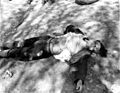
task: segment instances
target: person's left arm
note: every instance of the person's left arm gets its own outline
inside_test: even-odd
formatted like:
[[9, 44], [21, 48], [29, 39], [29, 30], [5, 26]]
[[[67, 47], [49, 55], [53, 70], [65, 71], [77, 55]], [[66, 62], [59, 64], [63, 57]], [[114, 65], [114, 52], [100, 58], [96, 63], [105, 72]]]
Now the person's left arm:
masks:
[[[75, 69], [76, 70], [71, 73], [74, 74], [75, 78], [74, 76], [74, 82], [76, 85], [76, 89], [77, 91], [81, 91], [85, 81], [87, 74], [87, 65], [89, 60], [90, 54], [89, 54], [86, 52], [83, 56], [83, 54], [79, 56], [79, 55], [76, 56], [80, 58], [77, 60], [75, 61], [77, 62], [72, 63], [72, 61], [70, 67], [73, 68], [74, 66]], [[71, 61], [74, 59], [70, 60]], [[86, 55], [85, 56], [85, 54], [86, 54]]]

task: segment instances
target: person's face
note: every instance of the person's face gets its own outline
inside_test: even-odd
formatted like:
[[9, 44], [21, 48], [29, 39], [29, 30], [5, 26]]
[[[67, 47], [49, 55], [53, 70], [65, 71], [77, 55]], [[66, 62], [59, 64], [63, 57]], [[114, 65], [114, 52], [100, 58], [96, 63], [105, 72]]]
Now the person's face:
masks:
[[90, 50], [96, 53], [99, 53], [99, 51], [101, 47], [101, 46], [100, 42], [95, 40], [96, 41], [91, 41], [90, 46]]

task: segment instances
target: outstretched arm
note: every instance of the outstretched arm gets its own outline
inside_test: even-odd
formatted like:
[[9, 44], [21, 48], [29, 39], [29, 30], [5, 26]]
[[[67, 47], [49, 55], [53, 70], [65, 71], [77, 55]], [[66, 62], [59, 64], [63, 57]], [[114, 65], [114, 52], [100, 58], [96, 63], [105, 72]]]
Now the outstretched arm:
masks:
[[78, 61], [79, 60], [86, 55], [91, 55], [91, 53], [88, 49], [84, 49], [82, 50], [81, 50], [76, 54], [72, 56], [69, 62], [70, 65], [75, 65], [76, 61], [77, 63]]
[[76, 86], [76, 90], [79, 91], [81, 91], [85, 81], [87, 74], [87, 65], [89, 61], [90, 55], [88, 54], [84, 55], [79, 57], [78, 55], [79, 58], [75, 63], [71, 64], [71, 69], [73, 66], [76, 70], [72, 72], [72, 73], [74, 77], [74, 82]]

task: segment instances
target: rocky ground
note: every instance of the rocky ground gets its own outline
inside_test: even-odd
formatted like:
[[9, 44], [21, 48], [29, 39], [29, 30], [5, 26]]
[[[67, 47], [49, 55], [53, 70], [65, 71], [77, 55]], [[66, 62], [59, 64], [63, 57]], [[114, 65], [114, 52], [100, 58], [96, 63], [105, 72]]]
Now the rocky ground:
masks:
[[[1, 0], [0, 5], [1, 18], [0, 23], [0, 45], [4, 42], [10, 42], [14, 40], [19, 40], [28, 38], [41, 35], [42, 34], [51, 34], [51, 35], [55, 32], [62, 33], [68, 24], [73, 24], [77, 26], [91, 38], [98, 39], [102, 40], [107, 49], [108, 49], [109, 53], [107, 58], [95, 57], [90, 60], [88, 68], [89, 68], [88, 73], [87, 79], [82, 93], [120, 93], [120, 58], [119, 60], [120, 54], [120, 40], [119, 33], [120, 35], [119, 26], [119, 0], [98, 0], [97, 2], [87, 5], [80, 5], [76, 4], [74, 0], [55, 0], [52, 3], [51, 0], [46, 0], [45, 4], [42, 0]], [[62, 63], [52, 57], [33, 61], [21, 61], [13, 59], [0, 59], [0, 93], [75, 93], [74, 88], [71, 77], [69, 73], [69, 67], [66, 63]]]

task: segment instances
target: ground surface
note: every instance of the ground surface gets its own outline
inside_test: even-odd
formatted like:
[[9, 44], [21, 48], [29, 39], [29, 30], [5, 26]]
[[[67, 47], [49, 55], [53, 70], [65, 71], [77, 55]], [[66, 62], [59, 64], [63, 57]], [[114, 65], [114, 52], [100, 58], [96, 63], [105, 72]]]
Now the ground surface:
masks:
[[[119, 48], [120, 50], [119, 40], [120, 42], [119, 33], [120, 35], [119, 26], [119, 14], [118, 16], [119, 11], [118, 9], [119, 5], [118, 0], [100, 0], [93, 4], [85, 6], [86, 5], [78, 5], [74, 3], [74, 0], [57, 0], [52, 4], [47, 3], [43, 6], [41, 0], [33, 0], [29, 5], [27, 0], [1, 0], [1, 8], [0, 13], [1, 11], [0, 30], [0, 45], [3, 42], [10, 42], [13, 40], [19, 40], [36, 36], [38, 36], [44, 33], [52, 34], [54, 32], [62, 33], [65, 28], [68, 24], [73, 24], [77, 26], [85, 32], [90, 38], [102, 40], [105, 45], [109, 51], [108, 57], [104, 58], [96, 57], [90, 60], [89, 65], [89, 69], [88, 74], [83, 93], [111, 93], [105, 90], [107, 89], [114, 93], [120, 93], [120, 58], [119, 60], [120, 53]], [[21, 61], [10, 59], [0, 59], [0, 93], [75, 93], [70, 74], [69, 73], [69, 67], [66, 63], [62, 63], [52, 57], [33, 61]], [[12, 72], [13, 76], [9, 77], [10, 75], [6, 74], [6, 70]]]

